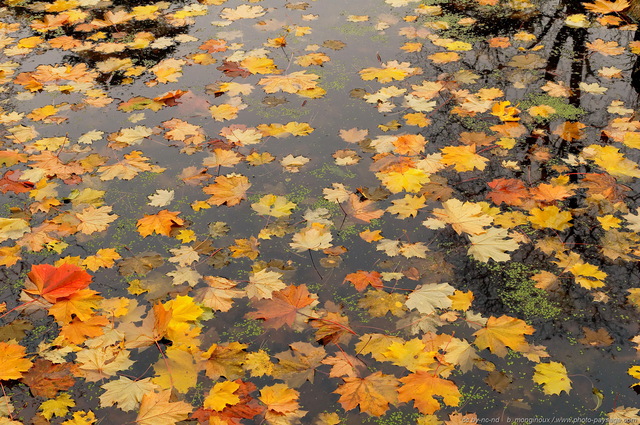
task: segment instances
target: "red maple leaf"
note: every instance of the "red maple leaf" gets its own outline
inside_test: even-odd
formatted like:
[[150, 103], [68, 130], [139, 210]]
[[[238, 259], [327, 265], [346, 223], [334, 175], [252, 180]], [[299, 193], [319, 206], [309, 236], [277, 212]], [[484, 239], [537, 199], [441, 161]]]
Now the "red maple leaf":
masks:
[[75, 265], [67, 264], [57, 267], [47, 264], [33, 266], [31, 271], [28, 275], [29, 279], [35, 284], [36, 289], [27, 289], [25, 292], [38, 295], [50, 303], [54, 303], [60, 298], [67, 297], [76, 292], [87, 287], [92, 280], [92, 276], [83, 269]]
[[493, 190], [487, 194], [487, 198], [493, 201], [496, 205], [500, 205], [503, 202], [508, 205], [517, 206], [523, 203], [522, 199], [528, 196], [528, 191], [521, 180], [515, 179], [507, 179], [499, 178], [487, 183]]
[[20, 171], [12, 170], [6, 172], [0, 180], [0, 190], [2, 193], [6, 193], [10, 191], [16, 193], [21, 193], [30, 191], [35, 185], [28, 181], [23, 181], [19, 180], [22, 173]]
[[379, 289], [383, 287], [383, 282], [381, 278], [382, 275], [376, 271], [368, 272], [361, 270], [357, 272], [348, 274], [345, 278], [343, 282], [348, 282], [352, 283], [357, 291], [361, 292], [365, 289], [370, 285], [374, 287]]
[[317, 303], [316, 297], [309, 293], [305, 284], [298, 286], [291, 285], [279, 291], [272, 293], [272, 299], [265, 299], [257, 301], [253, 303], [257, 311], [248, 313], [247, 317], [254, 319], [263, 319], [265, 327], [278, 328], [286, 324], [292, 327], [296, 319], [299, 310], [312, 304]]

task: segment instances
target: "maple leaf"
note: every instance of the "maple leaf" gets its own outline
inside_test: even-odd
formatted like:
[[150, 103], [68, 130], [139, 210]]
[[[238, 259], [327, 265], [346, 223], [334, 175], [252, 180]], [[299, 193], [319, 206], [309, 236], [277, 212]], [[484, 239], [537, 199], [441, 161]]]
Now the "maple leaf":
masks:
[[178, 218], [179, 212], [173, 212], [166, 210], [162, 210], [156, 214], [149, 215], [145, 214], [143, 218], [138, 220], [136, 224], [139, 233], [144, 237], [148, 236], [154, 233], [161, 235], [169, 236], [173, 227], [184, 225], [184, 219]]
[[533, 380], [535, 383], [543, 385], [543, 392], [548, 395], [559, 394], [563, 391], [569, 393], [571, 389], [571, 381], [567, 375], [566, 367], [562, 363], [556, 362], [551, 362], [549, 363], [540, 363], [535, 366], [535, 370]]
[[317, 347], [309, 343], [303, 342], [296, 342], [290, 345], [290, 350], [285, 351], [274, 355], [279, 361], [274, 367], [273, 376], [284, 381], [289, 385], [293, 387], [298, 387], [304, 384], [307, 380], [313, 383], [316, 368], [320, 366], [322, 360], [326, 355], [326, 350], [322, 347]]
[[119, 216], [116, 214], [108, 214], [112, 211], [112, 207], [108, 206], [104, 206], [97, 208], [90, 206], [84, 209], [83, 209], [81, 213], [76, 213], [76, 218], [80, 219], [80, 224], [78, 224], [78, 230], [84, 234], [91, 234], [95, 232], [100, 232], [106, 230], [111, 222], [115, 221]]
[[409, 192], [419, 192], [424, 184], [430, 182], [429, 174], [420, 169], [414, 168], [410, 168], [405, 170], [384, 172], [376, 173], [376, 176], [380, 179], [387, 189], [393, 193], [397, 193], [405, 190]]
[[99, 301], [103, 299], [96, 291], [86, 289], [82, 289], [63, 298], [58, 299], [56, 303], [49, 307], [49, 314], [53, 315], [56, 320], [61, 323], [66, 323], [71, 322], [74, 317], [78, 317], [82, 321], [87, 320], [94, 315], [93, 310], [99, 308]]
[[477, 168], [477, 169], [481, 171], [485, 169], [488, 159], [476, 153], [476, 147], [475, 143], [470, 145], [458, 146], [449, 146], [441, 149], [442, 155], [442, 163], [446, 165], [454, 165], [454, 169], [460, 172], [467, 171], [471, 171]]
[[318, 75], [304, 71], [291, 72], [293, 73], [277, 76], [270, 76], [262, 79], [257, 83], [263, 86], [264, 91], [267, 93], [274, 93], [280, 91], [288, 93], [298, 93], [302, 91], [316, 88], [317, 84]]
[[299, 393], [295, 389], [289, 388], [286, 384], [278, 383], [277, 384], [266, 386], [261, 389], [259, 398], [266, 406], [268, 410], [281, 414], [285, 414], [295, 412], [299, 407], [298, 401]]
[[521, 180], [515, 179], [508, 179], [498, 178], [500, 179], [495, 179], [488, 183], [488, 186], [492, 188], [492, 191], [485, 196], [499, 206], [502, 203], [509, 205], [517, 206], [522, 205], [523, 201], [528, 195], [528, 191]]
[[327, 312], [323, 317], [314, 317], [309, 319], [311, 326], [317, 329], [315, 335], [316, 341], [318, 341], [325, 346], [331, 342], [336, 343], [347, 343], [355, 333], [349, 326], [349, 321], [348, 317], [336, 312]]
[[113, 345], [109, 345], [105, 347], [99, 347], [81, 350], [76, 355], [76, 360], [79, 365], [79, 369], [85, 372], [85, 379], [90, 382], [96, 381], [113, 376], [118, 372], [129, 368], [134, 363], [129, 357], [129, 351]]
[[398, 385], [397, 379], [391, 375], [386, 375], [379, 371], [364, 378], [352, 377], [344, 378], [344, 383], [333, 392], [341, 395], [339, 401], [345, 410], [355, 409], [358, 405], [361, 411], [374, 416], [382, 416], [389, 408], [389, 404], [396, 404], [398, 399], [396, 390]]
[[237, 284], [236, 282], [220, 277], [205, 276], [204, 281], [208, 284], [208, 288], [201, 288], [197, 293], [196, 299], [204, 306], [210, 308], [215, 311], [229, 311], [232, 307], [234, 298], [240, 298], [248, 294], [248, 292], [234, 289]]
[[512, 251], [517, 249], [519, 245], [514, 239], [508, 238], [508, 234], [507, 230], [499, 228], [492, 227], [487, 229], [486, 233], [479, 235], [474, 235], [470, 236], [471, 246], [467, 252], [474, 257], [477, 261], [487, 262], [492, 259], [498, 262], [510, 260], [510, 255], [505, 251]]
[[463, 202], [456, 199], [450, 199], [442, 203], [444, 209], [434, 209], [432, 213], [437, 217], [434, 219], [427, 219], [422, 224], [429, 228], [440, 228], [446, 223], [451, 224], [454, 230], [459, 234], [463, 232], [473, 235], [478, 235], [486, 232], [484, 226], [490, 225], [493, 221], [492, 217], [484, 213], [480, 205], [470, 202]]
[[387, 207], [387, 211], [393, 214], [398, 214], [398, 218], [405, 219], [403, 218], [413, 217], [417, 216], [418, 212], [422, 208], [426, 205], [426, 198], [423, 196], [415, 196], [406, 194], [403, 199], [393, 200], [392, 202], [394, 205], [388, 208]]
[[68, 393], [64, 393], [59, 395], [54, 399], [47, 400], [43, 402], [40, 406], [40, 410], [42, 410], [42, 416], [49, 420], [54, 416], [63, 417], [67, 415], [70, 407], [74, 407], [76, 405], [74, 401]]
[[640, 169], [638, 169], [638, 164], [624, 157], [624, 155], [616, 148], [612, 146], [607, 146], [591, 145], [583, 150], [583, 156], [593, 160], [597, 165], [615, 177], [625, 176], [634, 177], [640, 177]]
[[0, 218], [0, 243], [8, 239], [18, 239], [30, 230], [29, 224], [24, 219], [16, 218]]
[[170, 402], [171, 390], [166, 390], [156, 393], [147, 393], [143, 395], [139, 411], [135, 421], [138, 425], [173, 425], [178, 422], [186, 419], [193, 409], [191, 405], [182, 401], [174, 402]]
[[204, 401], [204, 408], [211, 409], [217, 411], [221, 411], [228, 405], [232, 406], [240, 402], [240, 397], [234, 393], [241, 387], [238, 383], [231, 381], [223, 381], [221, 382], [217, 382], [211, 389]]
[[405, 299], [404, 295], [397, 293], [388, 293], [382, 290], [369, 290], [358, 302], [358, 307], [367, 309], [370, 315], [374, 317], [382, 317], [389, 313], [395, 316], [401, 316], [406, 312], [406, 307], [404, 303]]
[[47, 264], [32, 266], [32, 270], [27, 275], [32, 283], [36, 286], [36, 289], [25, 289], [26, 293], [39, 295], [47, 301], [51, 303], [56, 303], [58, 299], [67, 297], [76, 292], [87, 287], [92, 280], [92, 276], [81, 268], [75, 265], [67, 264], [57, 267]]
[[30, 370], [22, 377], [22, 382], [29, 387], [33, 395], [48, 398], [54, 398], [59, 391], [65, 391], [74, 385], [75, 381], [74, 375], [80, 375], [78, 367], [70, 363], [54, 364], [50, 360], [37, 359]]
[[250, 276], [249, 283], [245, 289], [248, 297], [253, 298], [262, 299], [266, 298], [271, 299], [273, 291], [278, 291], [283, 289], [287, 286], [280, 278], [282, 277], [282, 273], [267, 270], [263, 269], [254, 273]]
[[491, 352], [503, 358], [507, 353], [507, 347], [517, 350], [521, 350], [527, 347], [527, 343], [523, 335], [528, 335], [533, 334], [534, 328], [528, 325], [522, 320], [504, 315], [497, 318], [492, 316], [488, 320], [485, 326], [473, 334], [476, 336], [475, 344], [479, 349], [489, 348]]
[[451, 306], [452, 302], [449, 296], [453, 294], [455, 290], [452, 286], [447, 283], [434, 284], [421, 285], [409, 295], [405, 304], [410, 309], [415, 309], [424, 314], [430, 314], [435, 312], [435, 308], [447, 308]]
[[315, 222], [311, 222], [309, 226], [294, 235], [293, 240], [289, 245], [298, 252], [309, 250], [319, 250], [328, 248], [332, 245], [331, 242], [333, 237], [325, 224]]
[[23, 373], [28, 371], [33, 366], [32, 362], [25, 358], [26, 350], [22, 345], [0, 342], [0, 361], [3, 366], [1, 371], [0, 369], [0, 380], [20, 379], [23, 375]]
[[614, 12], [620, 12], [626, 9], [631, 4], [626, 0], [606, 1], [608, 0], [596, 0], [592, 3], [582, 3], [583, 6], [588, 10], [595, 13], [606, 14]]
[[542, 208], [533, 208], [530, 212], [531, 216], [530, 221], [534, 228], [549, 228], [561, 231], [573, 226], [569, 223], [572, 219], [572, 214], [568, 211], [560, 211], [558, 207], [553, 205]]
[[100, 407], [108, 407], [115, 404], [119, 408], [124, 411], [130, 411], [136, 409], [140, 404], [144, 395], [148, 393], [152, 393], [161, 388], [157, 385], [150, 382], [152, 378], [146, 378], [134, 381], [121, 375], [117, 380], [111, 381], [101, 386], [106, 391], [100, 397]]
[[433, 372], [419, 371], [400, 379], [404, 385], [398, 389], [398, 400], [403, 402], [414, 401], [414, 406], [422, 413], [428, 415], [433, 413], [441, 407], [439, 402], [434, 396], [442, 397], [445, 404], [451, 406], [458, 406], [461, 396], [457, 386], [451, 381], [434, 376]]
[[260, 198], [258, 202], [252, 204], [251, 207], [259, 214], [272, 216], [277, 218], [287, 216], [291, 214], [291, 210], [295, 208], [296, 204], [287, 200], [285, 197], [269, 194], [271, 195], [266, 195]]
[[231, 174], [216, 177], [214, 184], [212, 184], [203, 188], [203, 192], [206, 194], [213, 195], [206, 201], [211, 204], [219, 206], [225, 204], [228, 206], [233, 206], [239, 204], [242, 200], [246, 198], [246, 191], [251, 187], [251, 183], [249, 183], [248, 178], [242, 175], [231, 173]]
[[376, 288], [382, 288], [383, 284], [380, 273], [376, 271], [368, 272], [360, 270], [357, 272], [348, 274], [343, 281], [343, 283], [348, 282], [352, 283], [357, 291], [361, 292], [365, 289], [370, 285]]
[[109, 320], [103, 316], [93, 316], [88, 319], [83, 321], [76, 317], [70, 322], [62, 326], [60, 333], [66, 340], [74, 344], [79, 344], [83, 342], [88, 338], [96, 337], [102, 335], [106, 326], [110, 324]]
[[242, 366], [245, 360], [247, 345], [236, 342], [231, 342], [223, 344], [213, 344], [206, 352], [202, 354], [202, 358], [206, 359], [205, 366], [206, 375], [212, 379], [216, 380], [223, 376], [229, 379], [234, 379], [242, 376], [244, 372]]
[[303, 323], [308, 320], [314, 306], [318, 304], [317, 296], [308, 292], [306, 285], [303, 284], [299, 286], [290, 285], [281, 290], [271, 294], [271, 298], [257, 301], [252, 304], [258, 311], [248, 313], [247, 317], [254, 319], [263, 319], [265, 327], [279, 328], [285, 324], [294, 329], [300, 329]]
[[420, 370], [426, 371], [434, 369], [433, 365], [437, 364], [435, 358], [436, 351], [429, 351], [425, 350], [427, 346], [420, 339], [413, 339], [402, 343], [396, 342], [392, 343], [382, 354], [386, 361], [391, 361], [393, 364], [404, 367], [413, 372]]
[[347, 214], [359, 220], [369, 223], [371, 220], [379, 218], [384, 214], [384, 210], [374, 208], [375, 202], [367, 199], [363, 200], [356, 194], [352, 193], [344, 207]]

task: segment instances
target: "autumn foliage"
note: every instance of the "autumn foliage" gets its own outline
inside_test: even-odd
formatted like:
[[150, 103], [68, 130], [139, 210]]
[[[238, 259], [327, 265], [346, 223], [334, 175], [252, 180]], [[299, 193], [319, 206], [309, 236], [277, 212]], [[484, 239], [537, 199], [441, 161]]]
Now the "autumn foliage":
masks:
[[[633, 392], [600, 379], [590, 363], [612, 346], [626, 354], [610, 361], [629, 362], [625, 379], [640, 379], [640, 367], [631, 363], [640, 294], [630, 268], [640, 257], [640, 207], [636, 197], [640, 135], [636, 101], [626, 97], [640, 50], [626, 0], [600, 0], [553, 8], [554, 25], [538, 30], [550, 7], [523, 0], [479, 0], [456, 2], [405, 0], [333, 3], [206, 0], [179, 2], [69, 0], [5, 1], [0, 9], [0, 80], [3, 99], [0, 103], [0, 267], [3, 273], [0, 306], [0, 424], [135, 424], [272, 425], [364, 423], [372, 416], [432, 425], [478, 422], [474, 409], [516, 415], [570, 399], [583, 411], [585, 394], [608, 409], [611, 420], [640, 420], [639, 409], [623, 407]], [[589, 355], [579, 362], [575, 344]], [[609, 385], [606, 395], [596, 385]]]

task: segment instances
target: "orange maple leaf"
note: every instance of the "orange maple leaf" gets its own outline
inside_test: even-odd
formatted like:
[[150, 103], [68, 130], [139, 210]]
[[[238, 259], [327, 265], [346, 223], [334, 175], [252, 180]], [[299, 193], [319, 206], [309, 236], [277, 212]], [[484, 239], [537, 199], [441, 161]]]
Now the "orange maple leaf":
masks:
[[418, 371], [400, 379], [404, 385], [398, 391], [398, 400], [405, 402], [413, 400], [416, 408], [422, 413], [428, 415], [433, 413], [441, 407], [440, 402], [432, 396], [438, 396], [443, 398], [444, 403], [450, 406], [458, 406], [461, 396], [457, 386], [451, 381], [434, 376], [434, 373], [430, 371]]
[[528, 191], [521, 180], [515, 179], [510, 179], [498, 178], [488, 183], [488, 186], [494, 189], [485, 196], [497, 205], [504, 203], [508, 205], [517, 206], [522, 205], [523, 201], [528, 195]]
[[522, 320], [504, 315], [498, 318], [491, 316], [484, 327], [473, 334], [476, 336], [475, 344], [479, 349], [489, 348], [491, 352], [503, 358], [507, 353], [506, 346], [516, 350], [521, 350], [529, 346], [524, 337], [525, 334], [530, 335], [534, 333], [534, 328]]
[[0, 371], [0, 380], [18, 379], [22, 377], [23, 372], [27, 371], [31, 368], [32, 364], [29, 360], [24, 358], [26, 354], [25, 347], [17, 344], [13, 344], [2, 342], [0, 342], [0, 363], [2, 367]]
[[381, 277], [382, 275], [376, 271], [368, 272], [360, 270], [357, 272], [348, 274], [345, 278], [343, 282], [348, 282], [352, 283], [357, 291], [362, 292], [369, 285], [379, 289], [383, 287], [383, 283]]
[[87, 338], [91, 338], [102, 335], [104, 332], [104, 327], [110, 323], [106, 317], [102, 316], [94, 316], [84, 321], [76, 318], [61, 328], [60, 333], [64, 338], [73, 344], [82, 344]]
[[374, 208], [375, 201], [365, 200], [361, 201], [358, 195], [352, 193], [349, 198], [345, 206], [345, 210], [347, 214], [357, 219], [368, 223], [369, 222], [374, 219], [380, 218], [384, 214], [384, 210]]
[[361, 411], [374, 416], [381, 416], [389, 409], [389, 403], [394, 404], [397, 402], [397, 394], [396, 389], [398, 385], [397, 379], [393, 376], [384, 374], [379, 371], [364, 378], [352, 377], [348, 377], [344, 378], [344, 383], [333, 392], [341, 395], [339, 401], [345, 410], [355, 409], [359, 405]]
[[219, 206], [225, 204], [231, 206], [239, 204], [242, 200], [246, 198], [246, 191], [251, 187], [251, 183], [249, 182], [247, 177], [234, 173], [216, 177], [214, 183], [204, 188], [203, 191], [206, 194], [212, 195], [206, 202], [210, 204]]
[[138, 220], [137, 224], [138, 232], [144, 237], [148, 236], [154, 233], [169, 236], [173, 227], [177, 226], [181, 226], [184, 224], [184, 220], [177, 217], [181, 212], [173, 212], [166, 210], [162, 210], [156, 214], [150, 215], [146, 215], [141, 219]]
[[265, 327], [279, 328], [285, 324], [294, 328], [294, 323], [298, 320], [306, 321], [308, 317], [298, 317], [299, 311], [308, 307], [308, 310], [318, 303], [316, 295], [308, 292], [305, 284], [298, 286], [291, 285], [279, 291], [272, 293], [272, 299], [265, 299], [254, 302], [253, 304], [257, 311], [248, 313], [247, 317], [254, 319], [263, 319]]

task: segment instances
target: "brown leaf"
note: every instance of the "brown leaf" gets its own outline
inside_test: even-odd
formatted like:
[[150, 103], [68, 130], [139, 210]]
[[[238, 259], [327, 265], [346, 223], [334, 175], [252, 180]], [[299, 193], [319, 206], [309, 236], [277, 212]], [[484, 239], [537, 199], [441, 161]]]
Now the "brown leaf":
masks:
[[54, 398], [59, 391], [65, 391], [74, 385], [75, 381], [75, 376], [79, 376], [79, 371], [76, 365], [70, 363], [54, 364], [50, 361], [41, 359], [37, 359], [31, 369], [22, 377], [22, 382], [29, 387], [33, 395], [48, 398]]

